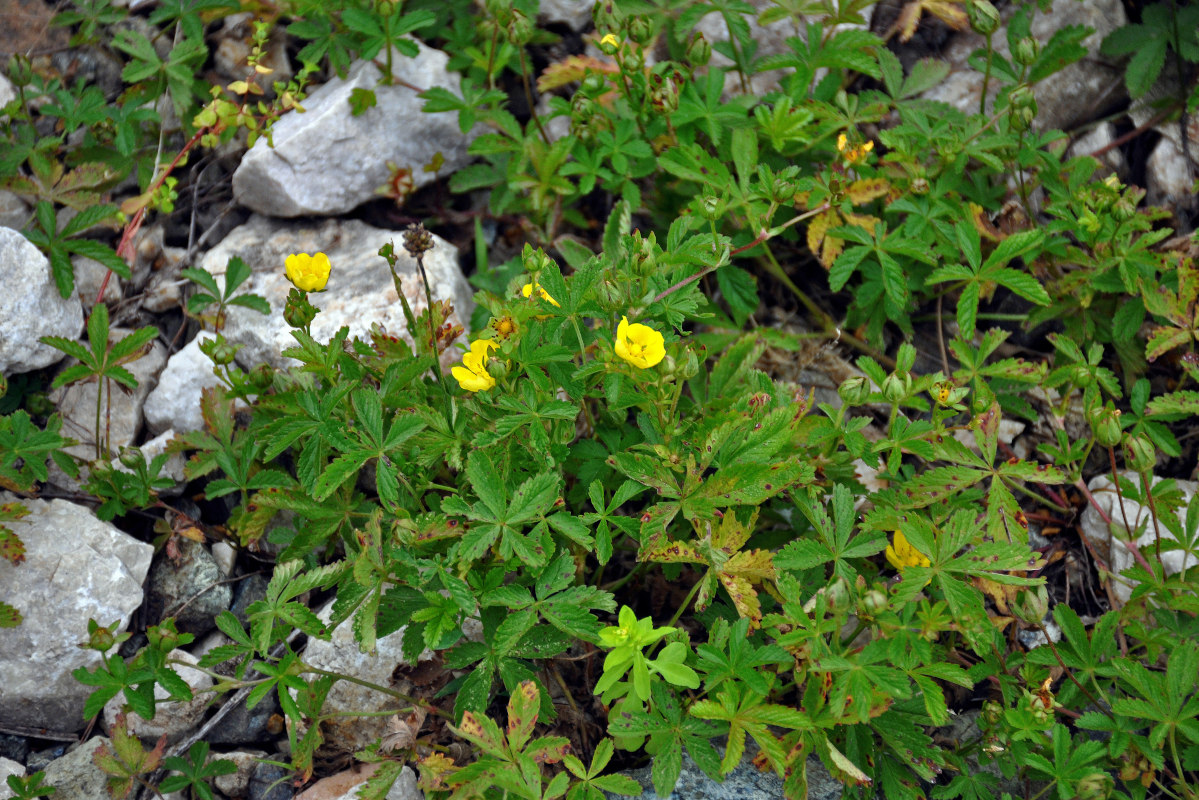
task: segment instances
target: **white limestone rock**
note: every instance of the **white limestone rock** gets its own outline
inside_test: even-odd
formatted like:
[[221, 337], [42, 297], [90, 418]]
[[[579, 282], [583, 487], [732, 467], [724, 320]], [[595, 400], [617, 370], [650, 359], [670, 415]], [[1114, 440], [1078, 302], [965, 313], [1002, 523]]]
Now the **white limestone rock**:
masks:
[[[1085, 3], [1074, 0], [1054, 0], [1048, 12], [1034, 14], [1029, 35], [1043, 46], [1057, 30], [1074, 25], [1083, 25], [1094, 30], [1082, 43], [1091, 55], [1040, 81], [1033, 87], [1039, 111], [1035, 125], [1041, 130], [1067, 129], [1078, 123], [1092, 119], [1097, 111], [1120, 101], [1125, 94], [1122, 72], [1116, 64], [1106, 61], [1098, 52], [1099, 45], [1107, 35], [1128, 22], [1121, 0], [1094, 0]], [[978, 113], [984, 76], [967, 65], [971, 52], [985, 46], [985, 38], [970, 31], [962, 31], [954, 35], [941, 57], [950, 62], [951, 70], [944, 82], [921, 95], [926, 99], [944, 102], [967, 114]], [[1011, 59], [1006, 36], [1001, 32], [991, 38], [996, 53]], [[987, 107], [990, 111], [1001, 83], [993, 78], [989, 85]], [[1012, 4], [1004, 9], [1005, 22], [1017, 8], [1019, 4]]]
[[[81, 666], [93, 670], [100, 662], [100, 653], [76, 646], [88, 639], [88, 619], [94, 619], [118, 633], [123, 631], [143, 598], [142, 588], [154, 549], [95, 517], [91, 510], [64, 500], [25, 499], [20, 501], [31, 513], [22, 520], [5, 523], [25, 543], [27, 559], [17, 566], [0, 559], [0, 600], [18, 608], [25, 618], [20, 627], [0, 629], [0, 717], [10, 724], [72, 733], [84, 727], [83, 703], [93, 689], [77, 682], [70, 673]], [[17, 498], [0, 492], [0, 503], [14, 502]]]
[[[126, 725], [129, 732], [148, 742], [156, 741], [165, 735], [169, 744], [178, 741], [198, 724], [212, 698], [212, 692], [206, 691], [212, 687], [213, 681], [209, 675], [196, 669], [175, 664], [171, 666], [193, 691], [193, 697], [190, 701], [170, 700], [168, 692], [160, 685], [155, 686], [156, 707], [153, 720], [146, 720], [131, 711], [126, 714]], [[126, 702], [123, 690], [105, 704], [102, 714], [105, 730], [110, 732]], [[199, 660], [186, 650], [174, 649], [168, 655], [168, 659], [196, 664]]]
[[77, 292], [66, 299], [62, 298], [55, 284], [48, 259], [20, 233], [12, 229], [0, 227], [0, 274], [5, 275], [5, 285], [21, 289], [0, 292], [0, 373], [7, 375], [39, 369], [58, 362], [65, 355], [60, 351], [39, 341], [40, 337], [49, 335], [73, 339], [83, 330], [83, 310]]
[[[324, 220], [313, 223], [275, 220], [255, 215], [206, 254], [200, 266], [213, 274], [222, 287], [228, 258], [239, 255], [254, 272], [242, 289], [265, 297], [272, 307], [269, 316], [237, 306], [230, 309], [224, 333], [230, 342], [245, 345], [237, 354], [237, 362], [247, 370], [265, 362], [280, 369], [297, 365], [295, 361], [281, 354], [284, 349], [298, 346], [282, 314], [291, 285], [284, 274], [284, 262], [288, 254], [324, 252], [329, 256], [333, 269], [325, 292], [309, 294], [309, 301], [321, 310], [312, 324], [311, 334], [318, 342], [326, 342], [343, 326], [349, 326], [350, 337], [367, 338], [373, 322], [381, 324], [392, 334], [408, 338], [403, 311], [386, 261], [377, 254], [381, 246], [394, 241], [402, 287], [414, 314], [419, 314], [426, 306], [424, 289], [415, 262], [403, 248], [402, 232], [375, 228], [356, 220]], [[434, 234], [434, 248], [425, 254], [424, 263], [434, 300], [450, 300], [455, 308], [451, 320], [467, 327], [473, 306], [472, 292], [458, 264], [457, 249]], [[461, 352], [453, 347], [442, 356], [446, 364], [460, 360]]]
[[202, 390], [222, 385], [214, 372], [213, 362], [200, 349], [201, 342], [214, 338], [210, 332], [202, 332], [170, 358], [159, 376], [157, 385], [146, 399], [143, 408], [147, 427], [151, 432], [160, 435], [168, 430], [184, 433], [203, 429], [204, 425], [200, 403]]
[[[1095, 503], [1087, 506], [1080, 518], [1081, 533], [1100, 557], [1106, 560], [1112, 572], [1117, 574], [1134, 565], [1135, 558], [1127, 543], [1129, 535], [1124, 522], [1135, 532], [1136, 547], [1147, 560], [1157, 558], [1155, 545], [1159, 529], [1162, 540], [1175, 538], [1165, 525], [1154, 526], [1150, 509], [1124, 496], [1122, 504], [1110, 475], [1103, 474], [1092, 479], [1088, 485]], [[1162, 550], [1161, 561], [1166, 575], [1176, 574], [1199, 564], [1199, 560], [1180, 550]], [[1199, 488], [1199, 483], [1181, 480], [1175, 482], [1183, 497], [1183, 505], [1177, 512], [1178, 520], [1185, 526], [1186, 506]], [[1137, 582], [1122, 578], [1112, 580], [1112, 592], [1120, 603], [1127, 603]], [[1141, 483], [1136, 473], [1124, 472], [1122, 476], [1139, 488]], [[1154, 476], [1151, 483], [1155, 485], [1164, 479]], [[1106, 515], [1111, 523], [1105, 522], [1100, 510]]]
[[[470, 161], [466, 151], [469, 140], [459, 129], [456, 112], [424, 113], [418, 92], [439, 86], [458, 94], [461, 79], [446, 69], [448, 55], [417, 42], [419, 53], [414, 59], [395, 52], [392, 60], [393, 84], [382, 84], [383, 74], [375, 62], [383, 63], [382, 54], [373, 61], [352, 64], [345, 78], [334, 77], [304, 100], [305, 112], [289, 111], [273, 126], [273, 149], [263, 137], [247, 152], [233, 177], [234, 196], [241, 204], [257, 212], [278, 217], [342, 214], [377, 196], [375, 191], [389, 180], [388, 160], [409, 171], [416, 189], [435, 180], [434, 173], [423, 171], [439, 151], [445, 160], [439, 174], [447, 175]], [[354, 117], [349, 100], [355, 90], [374, 91], [377, 104]]]

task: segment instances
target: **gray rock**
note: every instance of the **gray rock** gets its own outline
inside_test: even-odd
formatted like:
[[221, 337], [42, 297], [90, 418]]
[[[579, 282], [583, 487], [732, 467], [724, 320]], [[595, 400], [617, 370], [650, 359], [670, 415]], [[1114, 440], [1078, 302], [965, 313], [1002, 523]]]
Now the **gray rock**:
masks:
[[84, 327], [82, 307], [77, 293], [64, 300], [59, 294], [52, 275], [48, 259], [18, 231], [0, 227], [0, 271], [9, 287], [20, 287], [20, 291], [0, 291], [0, 372], [6, 375], [34, 370], [56, 363], [64, 357], [62, 352], [38, 341], [40, 337], [48, 335], [74, 339]]
[[[402, 232], [375, 228], [356, 220], [326, 220], [314, 223], [279, 221], [257, 215], [228, 235], [218, 246], [206, 254], [200, 266], [222, 281], [229, 257], [239, 256], [254, 270], [243, 289], [267, 298], [273, 311], [268, 316], [236, 306], [230, 309], [224, 335], [232, 342], [244, 345], [236, 359], [246, 370], [265, 362], [281, 369], [297, 365], [295, 361], [282, 355], [283, 350], [297, 345], [282, 314], [291, 285], [284, 274], [284, 262], [288, 254], [325, 252], [333, 265], [326, 292], [308, 294], [311, 303], [321, 309], [310, 329], [316, 341], [328, 341], [341, 326], [349, 326], [350, 336], [366, 338], [373, 323], [382, 324], [390, 333], [407, 337], [404, 314], [386, 263], [377, 253], [382, 245], [394, 241], [403, 289], [414, 314], [419, 314], [426, 306], [423, 286], [414, 260], [402, 248]], [[450, 299], [455, 310], [452, 320], [467, 325], [473, 308], [472, 292], [459, 267], [456, 248], [434, 235], [434, 249], [425, 254], [424, 263], [434, 299]], [[453, 347], [443, 355], [444, 364], [458, 362], [462, 353]]]
[[[418, 92], [439, 86], [456, 93], [460, 91], [460, 77], [447, 71], [448, 56], [417, 42], [420, 52], [414, 59], [394, 53], [392, 86], [381, 83], [382, 71], [372, 62], [358, 62], [350, 67], [346, 78], [335, 77], [312, 93], [304, 102], [305, 112], [289, 111], [273, 126], [273, 149], [263, 137], [247, 153], [233, 176], [234, 194], [239, 203], [255, 211], [275, 217], [341, 214], [376, 196], [376, 190], [389, 180], [388, 160], [410, 172], [416, 189], [435, 180], [434, 174], [423, 170], [440, 151], [445, 160], [440, 175], [448, 174], [468, 163], [467, 138], [459, 130], [456, 113], [424, 114]], [[355, 90], [374, 91], [377, 104], [355, 117], [348, 101]]]
[[564, 23], [576, 31], [580, 31], [592, 23], [592, 11], [595, 3], [590, 0], [540, 0], [538, 16], [542, 21]]
[[[255, 769], [249, 785], [249, 800], [292, 800], [294, 793], [292, 786], [290, 772], [276, 765], [260, 762]], [[277, 761], [287, 761], [286, 756], [276, 755], [271, 758]]]
[[25, 764], [29, 754], [29, 742], [25, 737], [8, 734], [0, 734], [0, 758], [5, 758]]
[[44, 785], [56, 786], [56, 792], [51, 796], [56, 800], [94, 800], [108, 796], [106, 789], [107, 777], [96, 765], [94, 759], [95, 752], [102, 746], [107, 746], [108, 752], [112, 751], [111, 740], [101, 736], [83, 742], [74, 750], [49, 764], [45, 770]]
[[178, 558], [164, 557], [157, 562], [151, 572], [148, 607], [150, 618], [157, 621], [173, 615], [180, 631], [201, 634], [213, 629], [215, 616], [229, 607], [232, 591], [212, 556], [204, 546], [182, 537], [178, 542]]
[[[1125, 93], [1122, 73], [1116, 66], [1103, 60], [1097, 50], [1104, 37], [1127, 22], [1123, 4], [1118, 0], [1097, 0], [1081, 3], [1076, 0], [1055, 0], [1048, 12], [1034, 14], [1030, 35], [1043, 46], [1056, 31], [1071, 25], [1084, 25], [1095, 31], [1082, 42], [1091, 55], [1042, 80], [1034, 88], [1039, 110], [1035, 126], [1041, 129], [1066, 129], [1093, 118], [1096, 111], [1120, 101]], [[973, 51], [985, 46], [985, 38], [970, 31], [961, 31], [954, 36], [941, 56], [951, 64], [950, 74], [941, 84], [924, 93], [924, 98], [947, 103], [966, 113], [978, 113], [984, 75], [970, 68], [966, 61]], [[991, 38], [996, 52], [1010, 59], [1005, 28]], [[1000, 84], [993, 76], [989, 86], [988, 111], [992, 105]], [[1019, 4], [1011, 4], [1005, 9], [1007, 17], [1018, 8]]]
[[157, 386], [146, 398], [143, 408], [147, 429], [156, 434], [161, 434], [168, 430], [184, 433], [204, 429], [204, 423], [200, 403], [203, 390], [222, 385], [214, 372], [213, 362], [199, 350], [201, 342], [215, 337], [210, 332], [201, 332], [198, 336], [169, 358], [166, 366], [159, 376]]
[[265, 599], [267, 587], [269, 583], [268, 577], [260, 573], [251, 575], [240, 581], [235, 585], [233, 602], [230, 609], [243, 626], [248, 626], [248, 607], [259, 600]]
[[[142, 599], [142, 583], [148, 571], [154, 548], [129, 536], [108, 523], [99, 521], [89, 509], [63, 500], [21, 500], [31, 513], [23, 519], [5, 524], [25, 542], [26, 560], [19, 566], [0, 560], [0, 599], [19, 608], [25, 619], [19, 627], [0, 630], [0, 716], [11, 725], [44, 728], [58, 732], [74, 732], [84, 727], [83, 703], [93, 689], [77, 682], [70, 673], [79, 666], [91, 669], [100, 664], [100, 653], [76, 647], [87, 639], [89, 618], [122, 633]], [[12, 502], [17, 498], [0, 493], [0, 502]]]
[[20, 777], [24, 777], [25, 773], [25, 767], [20, 763], [0, 756], [0, 800], [8, 800], [14, 796], [13, 791], [7, 786], [7, 778], [14, 775]]
[[253, 709], [249, 709], [244, 702], [238, 704], [210, 730], [204, 739], [214, 745], [244, 745], [258, 743], [269, 737], [267, 730], [271, 717], [281, 711], [275, 692], [270, 692]]
[[17, 98], [16, 88], [8, 78], [0, 71], [0, 107], [3, 107], [13, 100]]
[[1163, 137], [1157, 144], [1146, 162], [1146, 201], [1151, 205], [1163, 206], [1174, 212], [1180, 223], [1199, 206], [1199, 199], [1192, 190], [1195, 180], [1190, 163], [1174, 139]]
[[[6, 190], [0, 190], [0, 227], [10, 228], [14, 230], [19, 230], [25, 226], [32, 216], [29, 205], [16, 193]], [[0, 93], [2, 93], [2, 87], [0, 87]], [[4, 76], [0, 76], [1, 81]]]
[[[746, 758], [720, 783], [713, 780], [701, 770], [688, 753], [684, 750], [681, 774], [673, 792], [662, 800], [777, 800], [783, 797], [783, 781], [773, 772], [761, 772]], [[838, 800], [842, 795], [843, 785], [832, 777], [819, 759], [813, 756], [807, 759], [808, 800]], [[623, 773], [637, 781], [642, 787], [641, 800], [659, 800], [651, 780], [651, 766]], [[620, 796], [606, 793], [609, 800], [616, 800]]]
[[[403, 656], [401, 646], [405, 627], [376, 641], [376, 652], [367, 654], [361, 652], [348, 623], [336, 627], [329, 641], [310, 639], [304, 653], [304, 662], [317, 668], [354, 677], [382, 686], [395, 686], [394, 671], [408, 663]], [[388, 716], [380, 715], [368, 717], [333, 717], [322, 723], [326, 747], [343, 752], [355, 752], [388, 732]], [[391, 709], [399, 711], [402, 705], [396, 698], [346, 681], [338, 681], [330, 691], [322, 710], [322, 714], [350, 711], [380, 712]], [[332, 607], [331, 601], [316, 613], [322, 621], [329, 621]], [[423, 661], [432, 658], [432, 651], [425, 650], [419, 658]], [[301, 736], [305, 729], [297, 731]]]
[[[1112, 573], [1118, 574], [1134, 565], [1135, 558], [1127, 543], [1128, 539], [1135, 535], [1136, 546], [1147, 560], [1156, 559], [1155, 544], [1159, 527], [1162, 539], [1175, 539], [1174, 534], [1163, 524], [1155, 527], [1150, 509], [1126, 497], [1119, 497], [1110, 476], [1101, 474], [1088, 483], [1093, 499], [1080, 516], [1080, 532], [1100, 558], [1106, 561]], [[1166, 575], [1178, 574], [1199, 564], [1199, 560], [1182, 549], [1162, 551], [1160, 560]], [[1176, 513], [1183, 530], [1185, 530], [1186, 507], [1199, 488], [1199, 483], [1176, 479], [1175, 484], [1182, 495], [1183, 503]], [[1128, 601], [1137, 582], [1122, 578], [1114, 578], [1112, 582], [1112, 593], [1121, 604]], [[1135, 473], [1125, 472], [1121, 475], [1138, 487], [1142, 484]], [[1164, 479], [1154, 476], [1151, 482], [1154, 486]], [[1105, 521], [1099, 510], [1106, 515], [1110, 523]], [[1131, 530], [1126, 530], [1125, 521]]]
[[[1111, 122], [1102, 122], [1073, 142], [1070, 147], [1069, 155], [1072, 157], [1089, 155], [1106, 147], [1117, 139], [1116, 127]], [[1098, 177], [1102, 178], [1114, 172], [1122, 180], [1126, 180], [1129, 174], [1127, 161], [1119, 147], [1112, 147], [1098, 157], [1101, 165]]]
[[[77, 292], [83, 305], [85, 312], [90, 312], [105, 277], [109, 269], [96, 260], [80, 256], [74, 256], [71, 260], [74, 270]], [[108, 279], [103, 299], [107, 303], [118, 303], [122, 297], [121, 279], [113, 273]]]
[[[153, 341], [143, 356], [122, 365], [132, 374], [139, 384], [129, 394], [110, 382], [105, 383], [105, 391], [100, 399], [102, 406], [102, 436], [106, 436], [109, 452], [115, 454], [123, 447], [131, 446], [141, 428], [143, 403], [154, 387], [156, 377], [166, 363], [166, 348], [159, 342]], [[97, 402], [100, 383], [93, 381], [83, 381], [56, 389], [49, 397], [63, 415], [63, 433], [77, 440], [78, 444], [66, 448], [66, 452], [85, 460], [93, 460], [96, 456], [95, 442], [96, 436], [95, 423]], [[110, 332], [109, 342], [114, 343], [123, 339], [132, 333], [131, 329], [113, 328]]]
[[260, 759], [265, 758], [267, 754], [263, 751], [251, 750], [211, 754], [208, 759], [209, 763], [219, 760], [229, 760], [237, 767], [237, 771], [229, 774], [216, 776], [214, 780], [214, 785], [217, 790], [230, 797], [244, 797], [249, 790], [250, 783], [255, 770]]
[[[168, 700], [169, 694], [161, 685], [154, 686], [156, 704], [154, 718], [147, 721], [134, 712], [128, 712], [126, 719], [127, 730], [147, 742], [154, 742], [166, 735], [168, 743], [176, 742], [193, 729], [203, 716], [213, 695], [209, 690], [214, 682], [209, 675], [198, 670], [175, 664], [173, 668], [192, 690], [194, 696], [190, 701]], [[126, 702], [123, 690], [115, 696], [103, 708], [103, 719], [106, 730], [110, 732]], [[174, 649], [167, 655], [171, 660], [197, 664], [199, 659], [184, 650]]]

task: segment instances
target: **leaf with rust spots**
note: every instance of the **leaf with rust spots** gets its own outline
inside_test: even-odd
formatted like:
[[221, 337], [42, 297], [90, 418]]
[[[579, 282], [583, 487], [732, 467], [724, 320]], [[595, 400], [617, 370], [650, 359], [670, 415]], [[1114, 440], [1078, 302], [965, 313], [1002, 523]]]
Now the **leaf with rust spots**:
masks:
[[19, 537], [5, 526], [0, 525], [0, 558], [14, 564], [18, 564], [25, 560], [25, 546]]
[[456, 772], [458, 768], [450, 757], [438, 752], [434, 752], [418, 760], [417, 765], [420, 776], [417, 787], [426, 793], [446, 789], [445, 778]]
[[582, 81], [589, 72], [614, 75], [619, 74], [619, 69], [616, 64], [585, 55], [572, 55], [558, 62], [548, 65], [541, 75], [537, 80], [537, 88], [541, 93], [549, 92], [571, 83]]
[[508, 706], [508, 725], [507, 730], [510, 747], [515, 750], [521, 750], [528, 741], [537, 720], [537, 715], [539, 704], [539, 691], [536, 684], [532, 681], [524, 681], [517, 687], [517, 691], [512, 694]]
[[[853, 203], [857, 205], [882, 197], [889, 191], [890, 186], [887, 180], [880, 178], [871, 178], [854, 181], [847, 187], [846, 194]], [[869, 226], [859, 225], [873, 231], [873, 222]], [[860, 224], [851, 220], [849, 224]]]

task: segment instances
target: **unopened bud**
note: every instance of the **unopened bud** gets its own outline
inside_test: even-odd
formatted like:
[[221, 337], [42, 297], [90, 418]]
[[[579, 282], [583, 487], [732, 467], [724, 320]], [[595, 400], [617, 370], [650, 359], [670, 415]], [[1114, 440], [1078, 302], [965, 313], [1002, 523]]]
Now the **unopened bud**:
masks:
[[403, 233], [404, 248], [413, 258], [420, 259], [423, 255], [434, 247], [432, 236], [421, 223], [415, 223], [408, 226]]
[[627, 30], [630, 39], [640, 45], [646, 45], [652, 38], [654, 34], [654, 27], [648, 17], [642, 15], [638, 15], [631, 18], [628, 22]]
[[1044, 585], [1033, 587], [1026, 587], [1017, 593], [1016, 603], [1011, 607], [1015, 616], [1022, 621], [1034, 626], [1041, 626], [1049, 610], [1049, 600], [1047, 590]]
[[1039, 53], [1039, 46], [1036, 40], [1031, 37], [1025, 37], [1016, 42], [1012, 55], [1015, 61], [1022, 66], [1028, 66], [1035, 62]]
[[[199, 345], [201, 352], [207, 356], [218, 366], [223, 366], [232, 363], [240, 346], [227, 341], [223, 335], [219, 334], [215, 338], [202, 340]], [[293, 288], [293, 292], [298, 291]]]
[[309, 302], [306, 294], [297, 289], [293, 288], [287, 298], [284, 310], [284, 318], [288, 325], [294, 328], [302, 329], [310, 325], [319, 310]]
[[876, 615], [881, 613], [887, 609], [887, 600], [884, 593], [876, 589], [872, 589], [865, 594], [862, 601], [863, 608], [868, 615]]
[[1104, 447], [1113, 447], [1119, 444], [1122, 432], [1120, 421], [1121, 412], [1115, 408], [1112, 402], [1108, 401], [1105, 407], [1093, 407], [1088, 414], [1088, 419], [1097, 443]]
[[906, 399], [910, 395], [911, 380], [910, 376], [906, 375], [902, 376], [896, 373], [892, 373], [884, 380], [882, 392], [887, 401], [893, 404], [897, 404]]
[[1131, 469], [1139, 473], [1150, 471], [1156, 464], [1156, 450], [1152, 442], [1144, 435], [1127, 435], [1123, 441], [1123, 452], [1126, 465]]
[[998, 29], [1001, 20], [998, 10], [989, 0], [973, 0], [968, 5], [967, 9], [969, 24], [974, 31], [985, 36], [992, 34]]
[[711, 44], [707, 40], [702, 32], [696, 32], [689, 43], [686, 54], [688, 62], [694, 66], [706, 66], [711, 58], [712, 50]]
[[847, 406], [855, 406], [864, 404], [871, 393], [871, 389], [868, 379], [862, 376], [854, 376], [847, 379], [840, 384], [837, 390], [838, 395]]

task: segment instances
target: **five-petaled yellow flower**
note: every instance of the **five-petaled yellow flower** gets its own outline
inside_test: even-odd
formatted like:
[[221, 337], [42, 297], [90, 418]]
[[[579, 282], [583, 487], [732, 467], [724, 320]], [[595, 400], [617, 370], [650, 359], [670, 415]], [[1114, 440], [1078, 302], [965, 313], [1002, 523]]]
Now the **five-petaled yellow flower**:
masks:
[[330, 260], [326, 254], [319, 252], [314, 255], [302, 253], [288, 255], [285, 260], [285, 267], [286, 277], [299, 289], [306, 292], [320, 292], [325, 290], [331, 269]]
[[463, 366], [455, 366], [450, 370], [453, 376], [465, 391], [476, 392], [490, 389], [495, 386], [496, 382], [486, 369], [489, 349], [494, 349], [497, 345], [490, 340], [478, 339], [471, 343], [469, 352], [465, 353], [463, 357]]
[[614, 350], [617, 356], [640, 369], [650, 368], [658, 364], [665, 357], [664, 339], [663, 335], [650, 327], [638, 323], [630, 324], [623, 315], [617, 330]]
[[902, 571], [908, 566], [926, 567], [930, 566], [930, 559], [915, 549], [901, 532], [896, 530], [893, 537], [893, 544], [886, 547], [885, 554], [886, 558], [896, 569]]
[[538, 284], [526, 283], [521, 288], [522, 297], [529, 298], [532, 294], [535, 287], [541, 298], [555, 307], [560, 307], [560, 305], [545, 289]]
[[848, 143], [848, 139], [845, 133], [841, 133], [838, 137], [837, 142], [837, 149], [843, 156], [847, 164], [852, 165], [864, 162], [867, 158], [867, 154], [873, 150], [874, 144], [873, 140], [868, 140], [863, 144], [850, 147]]

